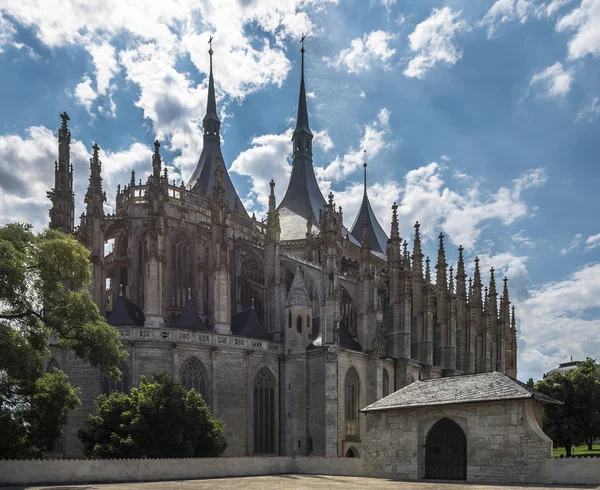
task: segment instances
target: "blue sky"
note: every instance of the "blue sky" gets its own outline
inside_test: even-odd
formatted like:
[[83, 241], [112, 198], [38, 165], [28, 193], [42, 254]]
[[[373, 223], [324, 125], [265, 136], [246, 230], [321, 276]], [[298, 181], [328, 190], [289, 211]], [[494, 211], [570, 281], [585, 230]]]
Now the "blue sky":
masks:
[[452, 266], [461, 243], [470, 262], [478, 254], [486, 271], [493, 265], [501, 276], [507, 274], [519, 324], [519, 378], [537, 377], [560, 362], [600, 353], [600, 227], [598, 220], [600, 97], [600, 0], [484, 0], [480, 1], [324, 0], [163, 0], [108, 0], [97, 2], [32, 0], [0, 2], [0, 99], [3, 117], [0, 128], [0, 222], [27, 221], [40, 228], [47, 224], [49, 202], [45, 193], [52, 185], [59, 112], [69, 112], [78, 216], [82, 210], [92, 143], [100, 144], [109, 212], [117, 184], [126, 184], [133, 169], [140, 178], [150, 173], [152, 140], [161, 139], [164, 160], [176, 180], [189, 178], [202, 150], [201, 121], [205, 111], [208, 62], [207, 39], [213, 34], [215, 76], [222, 124], [223, 154], [233, 180], [248, 209], [263, 217], [270, 179], [275, 178], [277, 198], [283, 198], [290, 170], [291, 130], [296, 109], [300, 69], [299, 37], [307, 32], [306, 74], [311, 127], [315, 135], [315, 169], [324, 194], [332, 190], [344, 210], [346, 225], [351, 226], [360, 203], [363, 148], [368, 151], [370, 200], [385, 230], [389, 229], [391, 203], [398, 200], [401, 236], [411, 240], [414, 221], [421, 221], [426, 253], [435, 258], [439, 231], [447, 235], [447, 255]]

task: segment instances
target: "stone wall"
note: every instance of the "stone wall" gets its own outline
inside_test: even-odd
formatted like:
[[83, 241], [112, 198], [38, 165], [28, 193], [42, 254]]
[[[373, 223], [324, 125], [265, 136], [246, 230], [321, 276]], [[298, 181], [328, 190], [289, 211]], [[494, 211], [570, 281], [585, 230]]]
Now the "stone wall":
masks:
[[310, 474], [356, 476], [360, 475], [362, 471], [361, 460], [334, 458], [254, 457], [250, 458], [162, 459], [96, 460], [0, 460], [0, 486], [44, 484], [69, 484], [92, 483], [178, 480], [286, 474]]
[[588, 458], [553, 458], [545, 460], [543, 471], [543, 482], [551, 484], [568, 484], [591, 485], [600, 485], [600, 458], [596, 457]]
[[363, 442], [363, 457], [365, 461], [365, 470], [368, 474], [381, 475], [406, 479], [422, 479], [425, 474], [425, 446], [428, 432], [437, 421], [448, 418], [459, 424], [465, 433], [467, 441], [467, 480], [472, 481], [482, 480], [498, 482], [528, 482], [541, 481], [541, 472], [547, 458], [551, 456], [552, 442], [543, 432], [535, 419], [542, 406], [531, 400], [514, 400], [509, 401], [396, 410], [376, 415], [377, 419]]
[[[279, 352], [272, 352], [262, 349], [239, 348], [196, 345], [189, 343], [158, 342], [152, 340], [133, 342], [127, 345], [128, 358], [125, 362], [129, 371], [131, 386], [138, 386], [141, 376], [151, 377], [153, 373], [166, 372], [171, 376], [178, 378], [180, 370], [186, 360], [193, 356], [202, 362], [208, 377], [208, 390], [207, 403], [216, 417], [223, 421], [228, 445], [224, 456], [253, 456], [253, 395], [254, 381], [259, 370], [264, 367], [270, 370], [275, 380], [275, 393], [279, 393]], [[63, 454], [70, 457], [78, 457], [82, 455], [80, 442], [76, 433], [85, 423], [89, 414], [93, 413], [95, 400], [102, 391], [103, 377], [100, 371], [75, 358], [72, 353], [59, 349], [52, 349], [52, 357], [67, 374], [72, 385], [81, 388], [81, 407], [69, 414], [68, 425], [64, 428], [63, 443]], [[279, 429], [275, 427], [275, 449], [279, 448]], [[275, 414], [275, 424], [279, 425], [279, 412], [277, 407]], [[227, 337], [233, 342], [237, 337]], [[240, 339], [249, 343], [252, 339]]]

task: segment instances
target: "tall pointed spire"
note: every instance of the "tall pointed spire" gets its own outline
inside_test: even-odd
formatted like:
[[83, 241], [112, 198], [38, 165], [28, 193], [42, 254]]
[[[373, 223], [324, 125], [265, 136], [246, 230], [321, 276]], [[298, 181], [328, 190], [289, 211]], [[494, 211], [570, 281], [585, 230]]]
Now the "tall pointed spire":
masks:
[[[217, 122], [212, 129], [216, 129], [217, 134], [216, 135], [218, 138], [218, 132], [220, 129], [220, 121], [217, 114], [215, 91], [214, 85], [213, 68], [213, 56], [214, 52], [212, 49], [212, 42], [213, 38], [211, 35], [209, 42], [210, 46], [209, 53], [210, 58], [209, 81], [208, 89], [207, 110], [206, 114], [204, 118], [204, 122], [205, 130], [207, 129], [207, 122], [212, 121]], [[215, 136], [214, 134], [209, 136]], [[206, 131], [205, 134], [206, 137]]]
[[[305, 238], [305, 230], [308, 217], [308, 208], [312, 209], [313, 226], [319, 228], [319, 210], [325, 209], [326, 203], [317, 183], [312, 162], [312, 145], [313, 135], [309, 129], [304, 72], [304, 37], [303, 35], [301, 52], [302, 58], [301, 76], [296, 126], [292, 137], [293, 154], [292, 170], [287, 190], [278, 208], [281, 218], [282, 240], [299, 239]], [[357, 245], [361, 237], [353, 240]]]
[[457, 296], [463, 299], [466, 299], [466, 277], [464, 260], [463, 253], [463, 249], [462, 245], [458, 248], [459, 256], [457, 266], [456, 282], [457, 290]]
[[496, 288], [495, 277], [495, 271], [493, 267], [491, 267], [490, 272], [489, 293], [490, 311], [493, 315], [496, 319], [498, 315], [498, 307], [497, 296], [498, 296]]
[[473, 281], [473, 298], [469, 301], [475, 306], [482, 306], [482, 286], [480, 270], [479, 265], [479, 259], [477, 256], [475, 259], [475, 267]]
[[99, 217], [103, 216], [103, 203], [106, 202], [106, 195], [102, 188], [101, 167], [101, 162], [99, 158], [99, 146], [95, 142], [92, 148], [93, 148], [93, 155], [90, 159], [90, 174], [88, 188], [85, 196], [86, 212], [87, 217]]
[[454, 292], [454, 271], [452, 265], [449, 269], [449, 281], [448, 292], [451, 294], [455, 293]]
[[[203, 120], [203, 148], [197, 165], [188, 183], [195, 192], [205, 196], [210, 196], [215, 183], [214, 179], [218, 156], [222, 157], [220, 143], [220, 121], [216, 104], [215, 85], [213, 73], [213, 62], [212, 35], [209, 40], [209, 52], [210, 59], [207, 102], [207, 110]], [[233, 207], [237, 200], [239, 214], [249, 218], [248, 214], [233, 184], [224, 164], [223, 165], [223, 187], [228, 204]]]
[[423, 270], [423, 254], [421, 250], [420, 229], [420, 225], [418, 221], [417, 221], [414, 226], [415, 231], [414, 238], [412, 259], [413, 273], [417, 275], [422, 278]]
[[268, 211], [267, 218], [267, 235], [270, 240], [274, 242], [279, 241], [280, 231], [280, 227], [279, 214], [276, 210], [275, 188], [275, 184], [274, 180], [270, 180], [270, 190]]
[[408, 244], [407, 240], [404, 240], [403, 249], [403, 262], [404, 270], [408, 273], [411, 271], [411, 267], [410, 254], [408, 251]]
[[70, 161], [70, 148], [71, 134], [68, 128], [68, 122], [70, 119], [65, 111], [60, 115], [62, 122], [61, 126], [58, 131], [58, 159], [55, 163], [55, 185], [47, 194], [48, 198], [52, 201], [52, 206], [49, 213], [50, 217], [50, 222], [49, 227], [67, 233], [72, 233], [74, 230], [74, 203], [73, 180], [73, 167]]
[[444, 237], [443, 233], [439, 233], [439, 240], [438, 257], [436, 267], [437, 274], [436, 277], [436, 283], [440, 290], [445, 290], [447, 285], [447, 270], [446, 272], [447, 265], [445, 257], [445, 250], [443, 241]]
[[309, 134], [312, 136], [309, 126], [308, 118], [308, 114], [304, 76], [304, 52], [305, 54], [304, 43], [305, 35], [302, 35], [301, 42], [302, 46], [301, 51], [301, 78], [299, 98], [298, 104], [297, 121], [294, 136], [298, 133], [304, 132]]
[[158, 182], [160, 178], [162, 163], [160, 152], [160, 142], [157, 140], [155, 140], [154, 145], [154, 152], [152, 160], [153, 176], [155, 183], [159, 183]]
[[429, 257], [427, 255], [426, 259], [426, 263], [425, 280], [425, 285], [428, 286], [431, 280], [430, 261]]
[[364, 161], [363, 165], [364, 173], [364, 196], [367, 196], [367, 152], [365, 149], [363, 153], [364, 157]]

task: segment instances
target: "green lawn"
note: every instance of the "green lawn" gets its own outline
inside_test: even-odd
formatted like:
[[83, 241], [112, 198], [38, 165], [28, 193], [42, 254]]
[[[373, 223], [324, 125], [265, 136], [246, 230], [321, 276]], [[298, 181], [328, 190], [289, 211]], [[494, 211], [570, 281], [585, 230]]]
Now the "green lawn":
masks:
[[[588, 454], [596, 455], [600, 455], [600, 445], [594, 445], [592, 451], [589, 451], [587, 445], [575, 446], [572, 451], [572, 455], [590, 455]], [[566, 454], [564, 448], [560, 447], [561, 448], [553, 448], [553, 457], [558, 457]]]

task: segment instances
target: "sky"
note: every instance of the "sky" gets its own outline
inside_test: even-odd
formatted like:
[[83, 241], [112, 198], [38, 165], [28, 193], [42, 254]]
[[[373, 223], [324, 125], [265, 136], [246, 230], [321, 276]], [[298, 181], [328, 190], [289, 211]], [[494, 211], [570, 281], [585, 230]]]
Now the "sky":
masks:
[[291, 169], [291, 137], [297, 106], [300, 71], [300, 36], [306, 34], [306, 82], [311, 130], [315, 133], [314, 168], [324, 196], [331, 190], [344, 211], [345, 225], [351, 227], [361, 202], [363, 149], [367, 151], [369, 197], [381, 224], [389, 234], [392, 202], [398, 201], [401, 236], [412, 242], [414, 221], [420, 221], [425, 253], [436, 259], [438, 233], [445, 233], [448, 264], [456, 266], [458, 245], [463, 245], [470, 275], [475, 255], [480, 257], [485, 282], [493, 265], [498, 280], [506, 274], [518, 318], [519, 379], [538, 378], [561, 362], [600, 355], [600, 169], [600, 0], [193, 0], [111, 0], [81, 2], [77, 0], [0, 0], [0, 222], [31, 222], [37, 230], [47, 226], [49, 203], [45, 193], [53, 186], [53, 163], [57, 156], [56, 132], [63, 110], [70, 115], [77, 215], [82, 213], [92, 144], [98, 142], [110, 213], [117, 185], [129, 183], [131, 170], [144, 179], [151, 171], [152, 142], [157, 138], [172, 180], [187, 182], [203, 149], [201, 123], [206, 107], [209, 36], [213, 36], [214, 65], [224, 160], [246, 208], [264, 218], [271, 178], [275, 180], [278, 201], [284, 196]]

